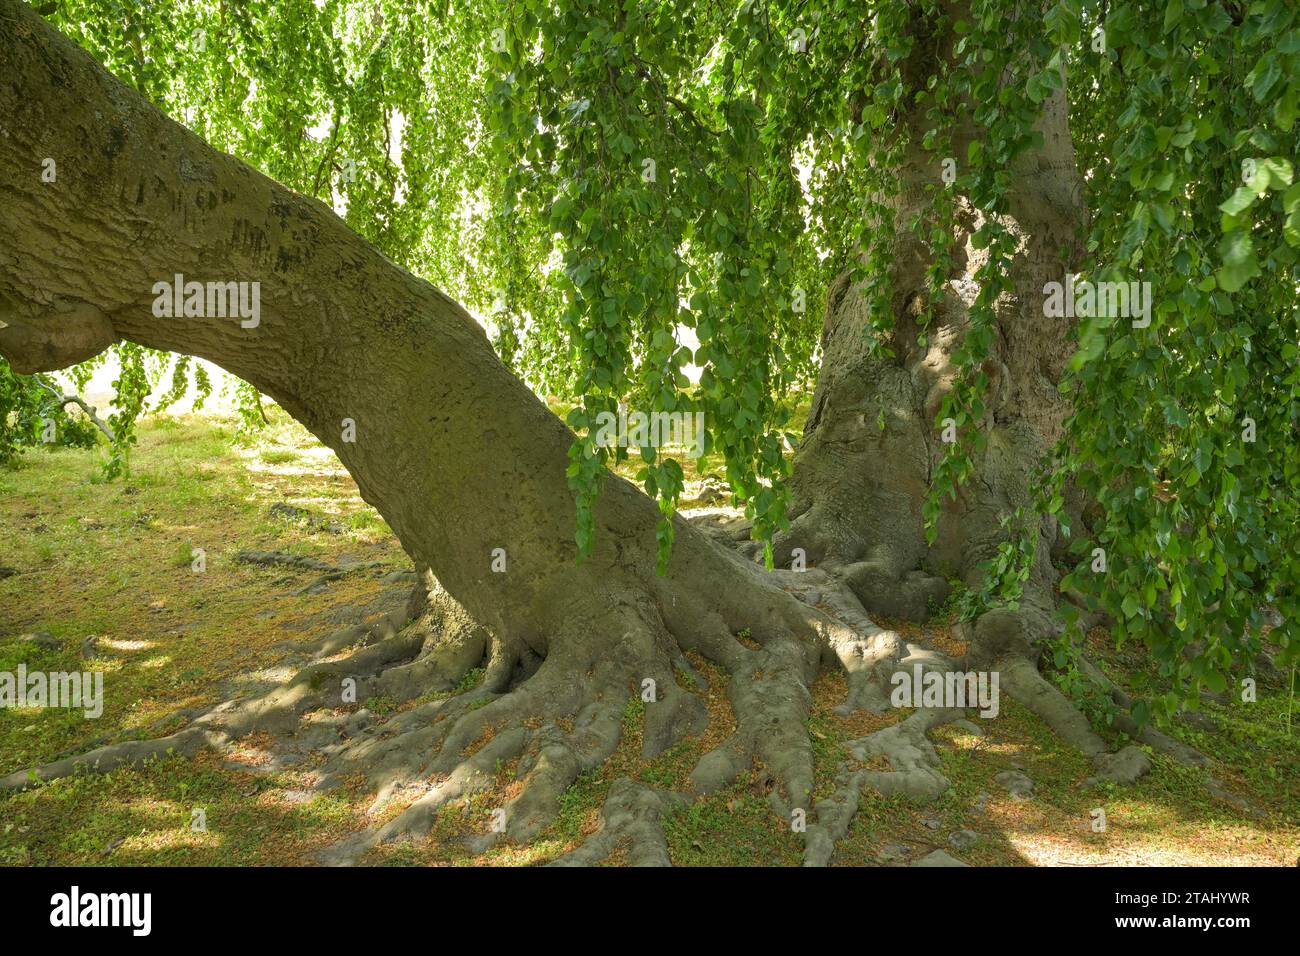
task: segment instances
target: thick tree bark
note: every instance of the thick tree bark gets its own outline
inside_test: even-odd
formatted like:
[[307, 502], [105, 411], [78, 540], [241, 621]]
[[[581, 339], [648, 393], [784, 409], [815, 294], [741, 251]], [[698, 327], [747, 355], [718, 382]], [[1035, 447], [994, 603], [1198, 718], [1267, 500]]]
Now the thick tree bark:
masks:
[[[917, 318], [925, 303], [930, 256], [909, 225], [917, 215], [929, 221], [927, 188], [940, 182], [940, 165], [920, 144], [931, 123], [922, 107], [903, 119], [912, 141], [899, 172], [902, 188], [889, 202], [896, 214], [895, 263], [891, 278], [894, 324], [888, 361], [868, 354], [868, 310], [860, 289], [842, 275], [830, 291], [822, 336], [823, 362], [803, 443], [793, 467], [794, 522], [776, 550], [784, 563], [796, 546], [849, 583], [870, 612], [922, 620], [929, 604], [947, 594], [946, 580], [957, 576], [978, 587], [979, 567], [1006, 537], [999, 520], [1029, 501], [1032, 470], [1058, 437], [1067, 409], [1056, 388], [1072, 350], [1066, 320], [1043, 316], [1043, 284], [1064, 281], [1067, 266], [1077, 261], [1086, 216], [1063, 91], [1048, 100], [1039, 123], [1045, 145], [1020, 157], [1011, 173], [1010, 215], [1003, 220], [1020, 241], [1011, 272], [1015, 292], [998, 303], [995, 342], [983, 369], [989, 377], [985, 418], [975, 426], [987, 441], [956, 501], [946, 501], [934, 546], [927, 545], [921, 508], [944, 449], [936, 415], [956, 373], [952, 358], [969, 324], [968, 310], [979, 288], [974, 276], [987, 256], [970, 242], [983, 214], [961, 201], [953, 269], [947, 278], [947, 300], [927, 330], [928, 344], [919, 346]], [[969, 116], [954, 129], [952, 156], [964, 158], [973, 135]], [[927, 38], [910, 68], [922, 82], [932, 66], [934, 38]], [[1042, 547], [1034, 581], [1040, 601], [1051, 577], [1047, 547]], [[1054, 525], [1041, 529], [1049, 547], [1055, 537]]]
[[[220, 154], [129, 90], [22, 5], [5, 2], [0, 36], [6, 67], [0, 86], [0, 236], [0, 350], [20, 373], [57, 369], [92, 356], [119, 339], [206, 358], [259, 387], [333, 449], [406, 548], [477, 620], [545, 655], [555, 637], [607, 612], [610, 601], [630, 600], [627, 576], [646, 589], [667, 591], [653, 577], [655, 505], [621, 480], [610, 480], [601, 499], [596, 552], [580, 566], [576, 560], [574, 507], [564, 476], [571, 433], [495, 356], [483, 331], [455, 302], [377, 253], [321, 203], [278, 185], [232, 157]], [[157, 318], [151, 312], [154, 283], [184, 280], [260, 283], [261, 322], [246, 329], [237, 318]], [[698, 535], [681, 527], [675, 577], [704, 549]], [[505, 573], [493, 573], [493, 551], [505, 550]], [[56, 181], [42, 181], [44, 159], [55, 160]], [[355, 441], [344, 441], [345, 419], [355, 423]]]
[[[1001, 520], [1033, 502], [1033, 474], [1060, 435], [1068, 409], [1057, 388], [1073, 348], [1065, 321], [1044, 315], [1044, 284], [1063, 281], [1081, 256], [1087, 217], [1063, 88], [1046, 101], [1037, 124], [1044, 145], [1019, 156], [1012, 170], [1008, 212], [1000, 220], [1019, 241], [1010, 269], [1013, 290], [997, 302], [994, 343], [981, 369], [988, 377], [984, 420], [975, 424], [986, 440], [955, 501], [944, 501], [933, 546], [927, 542], [922, 508], [944, 448], [936, 415], [957, 374], [952, 355], [963, 340], [979, 285], [975, 275], [988, 256], [971, 242], [984, 214], [960, 199], [952, 269], [947, 278], [945, 299], [919, 342], [917, 316], [924, 312], [931, 255], [911, 227], [914, 217], [932, 223], [927, 188], [939, 180], [941, 166], [921, 144], [932, 124], [922, 107], [903, 117], [911, 141], [898, 172], [901, 189], [887, 200], [895, 211], [891, 359], [874, 358], [868, 349], [868, 311], [860, 290], [843, 275], [830, 290], [822, 337], [823, 362], [803, 443], [793, 466], [793, 527], [777, 541], [777, 559], [788, 562], [795, 547], [850, 590], [868, 614], [923, 621], [949, 591], [948, 580], [957, 576], [972, 589], [983, 585], [983, 565], [1008, 537]], [[971, 642], [963, 664], [1001, 672], [1002, 687], [1093, 760], [1101, 776], [1129, 782], [1147, 771], [1150, 762], [1133, 746], [1112, 755], [1076, 708], [1036, 671], [1044, 641], [1061, 633], [1051, 553], [1059, 538], [1056, 522], [1044, 519], [1036, 529], [1040, 543], [1017, 609], [996, 608], [961, 629]], [[922, 85], [957, 37], [931, 37], [929, 24], [919, 13], [915, 28], [924, 35], [906, 69]], [[954, 124], [952, 154], [964, 158], [975, 133], [969, 113]], [[1171, 739], [1150, 732], [1142, 740], [1186, 760]], [[969, 15], [965, 0], [948, 4], [948, 23]], [[1067, 506], [1078, 518], [1080, 503]]]
[[[358, 697], [390, 692], [402, 700], [451, 687], [486, 654], [487, 678], [475, 691], [425, 705], [375, 731], [362, 722], [339, 727], [349, 746], [328, 745], [327, 782], [361, 769], [382, 789], [433, 772], [446, 778], [437, 790], [379, 833], [367, 834], [344, 858], [397, 831], [427, 830], [429, 807], [491, 784], [493, 761], [523, 756], [527, 785], [508, 809], [508, 835], [525, 839], [554, 814], [563, 789], [614, 751], [628, 698], [653, 679], [656, 704], [646, 710], [645, 751], [649, 757], [706, 723], [704, 701], [682, 690], [674, 675], [691, 669], [682, 652], [692, 649], [732, 671], [737, 732], [702, 763], [700, 788], [723, 786], [758, 758], [778, 776], [774, 807], [807, 806], [812, 787], [806, 686], [826, 659], [879, 631], [863, 618], [864, 634], [800, 603], [746, 562], [679, 519], [670, 573], [655, 576], [657, 506], [621, 478], [606, 481], [597, 510], [594, 552], [577, 562], [574, 507], [565, 476], [571, 433], [495, 356], [482, 330], [459, 306], [370, 247], [318, 201], [293, 192], [210, 147], [124, 86], [22, 3], [0, 0], [0, 267], [0, 351], [20, 373], [63, 368], [122, 340], [208, 358], [271, 396], [334, 451], [428, 577], [429, 597], [416, 603], [417, 626], [387, 632], [342, 663], [312, 663], [286, 686], [252, 703], [217, 707], [165, 741], [113, 745], [39, 769], [40, 780], [88, 768], [108, 769], [164, 751], [188, 752], [263, 727], [313, 740], [298, 720], [309, 711], [337, 705], [339, 679], [360, 678]], [[152, 312], [155, 285], [181, 274], [186, 282], [259, 282], [261, 313], [255, 326], [235, 318], [158, 318]], [[327, 639], [316, 656], [336, 652], [361, 635], [345, 632]], [[468, 744], [493, 727], [493, 744], [466, 758]], [[28, 787], [32, 779], [22, 771], [0, 780], [0, 787]], [[742, 629], [764, 646], [759, 652], [735, 640]], [[505, 550], [505, 572], [493, 571], [494, 548]], [[55, 161], [55, 181], [43, 181], [46, 158]], [[343, 440], [348, 419], [355, 423], [355, 442]]]
[[[654, 680], [643, 732], [647, 757], [706, 726], [705, 703], [675, 680], [694, 650], [726, 671], [736, 730], [701, 759], [690, 779], [693, 794], [710, 793], [753, 771], [767, 775], [774, 811], [808, 810], [807, 861], [824, 864], [849, 826], [860, 788], [933, 799], [947, 786], [925, 731], [962, 713], [927, 708], [854, 744], [859, 760], [885, 755], [892, 769], [841, 774], [835, 794], [812, 809], [813, 755], [807, 732], [809, 686], [822, 664], [839, 664], [849, 675], [844, 711], [889, 709], [889, 679], [898, 665], [943, 669], [956, 663], [874, 625], [850, 589], [822, 570], [765, 572], [681, 520], [667, 576], [655, 576], [656, 505], [622, 479], [608, 479], [598, 504], [594, 553], [577, 563], [574, 508], [564, 475], [572, 434], [498, 361], [481, 329], [447, 296], [386, 260], [316, 200], [294, 193], [210, 147], [122, 85], [18, 0], [0, 2], [0, 352], [21, 372], [52, 370], [86, 359], [121, 339], [207, 358], [263, 390], [333, 450], [427, 576], [410, 624], [392, 620], [377, 634], [342, 633], [324, 638], [296, 678], [262, 698], [217, 706], [164, 740], [114, 744], [37, 769], [37, 780], [215, 745], [255, 729], [274, 730], [284, 745], [326, 754], [322, 787], [362, 771], [385, 797], [404, 783], [439, 781], [397, 818], [340, 846], [334, 859], [353, 860], [378, 841], [426, 832], [439, 805], [494, 786], [496, 764], [518, 759], [523, 788], [504, 808], [506, 836], [528, 840], [558, 812], [560, 795], [579, 774], [604, 762], [618, 744], [627, 700]], [[991, 496], [966, 503], [940, 549], [924, 550], [917, 511], [933, 456], [926, 397], [944, 382], [944, 359], [962, 324], [954, 312], [926, 356], [901, 348], [897, 365], [870, 363], [857, 352], [860, 320], [853, 290], [840, 287], [827, 314], [827, 364], [796, 478], [803, 510], [794, 530], [829, 567], [868, 569], [887, 585], [918, 565], [940, 573], [988, 543], [993, 510], [1024, 493], [1024, 466], [1058, 417], [1016, 409], [1045, 392], [1061, 356], [1038, 347], [1029, 292], [998, 355], [1005, 368], [981, 480]], [[1023, 286], [1041, 285], [1045, 241], [1069, 234], [1073, 199], [1064, 116], [1052, 114], [1048, 150], [1026, 169], [1017, 217], [1028, 237]], [[569, 861], [598, 860], [626, 837], [636, 862], [666, 861], [658, 817], [681, 798], [626, 781], [612, 788], [604, 811], [605, 829]], [[236, 318], [157, 318], [154, 286], [179, 274], [187, 281], [260, 283], [260, 322], [247, 328]], [[358, 679], [357, 701], [380, 692], [404, 701], [449, 688], [485, 657], [488, 677], [472, 690], [423, 703], [382, 722], [337, 711], [339, 680]], [[1012, 685], [1085, 750], [1102, 760], [1104, 747], [1027, 664]], [[872, 438], [864, 424], [883, 402], [891, 421], [884, 437]], [[33, 778], [21, 771], [0, 779], [0, 789], [29, 787]], [[862, 585], [861, 573], [846, 579], [872, 601], [886, 591]], [[505, 573], [491, 569], [497, 548], [505, 551]], [[918, 158], [908, 177], [931, 175]], [[900, 272], [902, 294], [919, 286]], [[903, 270], [923, 267], [905, 254]]]

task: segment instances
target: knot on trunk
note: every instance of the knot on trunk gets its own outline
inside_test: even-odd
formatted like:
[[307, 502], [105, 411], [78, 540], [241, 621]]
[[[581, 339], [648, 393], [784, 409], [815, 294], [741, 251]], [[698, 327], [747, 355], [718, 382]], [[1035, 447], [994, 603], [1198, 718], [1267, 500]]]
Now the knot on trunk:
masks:
[[0, 353], [19, 374], [30, 374], [59, 370], [92, 358], [116, 342], [117, 336], [107, 315], [94, 305], [80, 301], [58, 300], [42, 310], [23, 307], [8, 297], [0, 296]]

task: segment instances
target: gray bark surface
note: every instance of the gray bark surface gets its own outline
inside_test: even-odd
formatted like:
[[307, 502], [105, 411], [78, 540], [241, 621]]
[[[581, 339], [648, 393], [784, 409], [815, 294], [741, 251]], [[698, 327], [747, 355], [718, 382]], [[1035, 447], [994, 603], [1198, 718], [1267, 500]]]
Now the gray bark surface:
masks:
[[[252, 731], [271, 730], [287, 751], [323, 753], [322, 788], [364, 773], [383, 802], [413, 781], [437, 783], [395, 818], [333, 848], [329, 862], [352, 862], [379, 842], [427, 833], [438, 807], [494, 786], [497, 766], [517, 759], [522, 788], [504, 808], [505, 830], [484, 839], [531, 840], [557, 815], [562, 794], [579, 775], [602, 764], [619, 745], [627, 702], [653, 679], [655, 698], [645, 706], [644, 755], [649, 758], [708, 725], [704, 700], [677, 681], [692, 651], [725, 669], [736, 730], [699, 760], [688, 794], [666, 794], [626, 780], [610, 789], [602, 831], [564, 862], [594, 862], [628, 841], [638, 862], [667, 862], [660, 816], [757, 768], [772, 782], [768, 802], [782, 818], [808, 811], [807, 861], [825, 864], [848, 827], [863, 787], [931, 800], [948, 787], [925, 732], [963, 714], [927, 708], [852, 745], [861, 760], [887, 756], [890, 769], [840, 774], [835, 795], [814, 807], [809, 686], [823, 666], [840, 666], [849, 676], [844, 711], [888, 708], [887, 685], [896, 667], [958, 665], [875, 624], [864, 608], [909, 601], [952, 568], [964, 574], [993, 543], [997, 511], [1024, 497], [1027, 464], [1059, 424], [1060, 409], [1046, 399], [1065, 353], [1064, 332], [1034, 313], [1044, 275], [1060, 273], [1041, 250], [1072, 233], [1080, 209], [1061, 104], [1044, 119], [1049, 147], [1026, 162], [1015, 216], [1028, 241], [998, 354], [1001, 398], [991, 409], [989, 450], [969, 494], [950, 515], [938, 548], [925, 549], [918, 513], [935, 452], [929, 419], [963, 315], [954, 307], [925, 353], [907, 348], [907, 325], [899, 323], [897, 363], [877, 363], [861, 354], [861, 302], [844, 282], [834, 292], [826, 317], [824, 370], [794, 480], [801, 511], [783, 551], [802, 541], [822, 569], [765, 572], [710, 534], [679, 519], [668, 575], [655, 576], [656, 505], [621, 478], [607, 480], [597, 509], [594, 553], [577, 562], [574, 507], [565, 476], [571, 433], [496, 357], [483, 331], [454, 301], [379, 254], [319, 202], [281, 186], [167, 118], [18, 0], [0, 1], [0, 352], [19, 373], [59, 369], [124, 340], [210, 359], [268, 394], [335, 452], [420, 568], [421, 582], [408, 609], [372, 627], [328, 635], [305, 653], [296, 677], [262, 697], [217, 705], [165, 739], [111, 744], [0, 779], [0, 789], [21, 789], [58, 776], [225, 744]], [[197, 282], [259, 282], [261, 321], [247, 328], [236, 318], [157, 318], [153, 286], [178, 274]], [[1109, 754], [1029, 664], [1016, 671], [1015, 691], [1100, 762]], [[1026, 660], [1033, 640], [1022, 615], [989, 614], [976, 624], [970, 660]], [[380, 694], [413, 706], [384, 721], [338, 705], [346, 681], [356, 681], [356, 701]], [[903, 255], [897, 280], [901, 318], [923, 264], [916, 255]], [[446, 696], [473, 668], [486, 671], [479, 685]], [[883, 436], [868, 426], [883, 404], [890, 418]], [[918, 158], [905, 173], [917, 181], [933, 173]], [[57, 181], [41, 181], [46, 157], [57, 161]], [[491, 570], [497, 548], [505, 550], [506, 572]], [[355, 422], [356, 441], [344, 441], [345, 418]]]

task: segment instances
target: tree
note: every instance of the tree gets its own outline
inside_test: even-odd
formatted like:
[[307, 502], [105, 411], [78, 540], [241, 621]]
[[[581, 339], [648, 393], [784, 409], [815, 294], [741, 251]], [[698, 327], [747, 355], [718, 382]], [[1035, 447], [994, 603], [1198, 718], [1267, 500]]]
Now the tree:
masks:
[[[1117, 780], [1146, 769], [1139, 749], [1110, 753], [1084, 717], [1036, 668], [1045, 645], [1068, 657], [1078, 609], [1057, 620], [1055, 592], [1067, 529], [1080, 529], [1086, 569], [1100, 541], [1106, 573], [1072, 573], [1063, 584], [1085, 611], [1150, 644], [1181, 700], [1258, 652], [1264, 602], [1285, 618], [1272, 637], [1295, 656], [1296, 462], [1295, 244], [1300, 194], [1291, 186], [1297, 33], [1283, 4], [1171, 6], [1158, 18], [1142, 3], [1096, 6], [1068, 0], [1016, 17], [1002, 3], [744, 4], [736, 11], [667, 4], [512, 3], [455, 19], [426, 51], [417, 12], [384, 3], [346, 50], [328, 45], [330, 13], [294, 6], [284, 23], [240, 12], [226, 34], [277, 32], [303, 77], [235, 138], [284, 137], [286, 149], [261, 155], [268, 169], [319, 194], [347, 136], [373, 122], [390, 139], [389, 57], [420, 72], [430, 56], [450, 89], [488, 88], [486, 102], [451, 96], [442, 114], [482, 148], [466, 160], [443, 138], [425, 150], [448, 160], [443, 181], [411, 162], [420, 203], [399, 203], [386, 148], [348, 206], [388, 251], [419, 237], [463, 254], [479, 250], [486, 280], [445, 252], [416, 265], [479, 296], [500, 289], [498, 349], [528, 378], [565, 384], [578, 403], [566, 429], [503, 363], [465, 310], [349, 229], [324, 205], [205, 145], [14, 0], [1, 4], [0, 39], [13, 78], [0, 86], [0, 163], [7, 187], [0, 224], [16, 255], [0, 257], [0, 353], [21, 373], [82, 363], [119, 342], [211, 359], [271, 397], [337, 453], [423, 572], [406, 627], [338, 664], [314, 665], [265, 700], [213, 710], [168, 740], [117, 744], [37, 770], [39, 778], [212, 744], [264, 727], [291, 734], [306, 711], [338, 700], [342, 681], [407, 700], [452, 686], [486, 660], [481, 687], [410, 711], [392, 738], [356, 726], [327, 766], [331, 777], [362, 769], [381, 790], [432, 771], [445, 781], [391, 823], [336, 849], [344, 861], [394, 835], [428, 828], [431, 808], [489, 784], [495, 761], [523, 757], [526, 786], [505, 812], [505, 834], [525, 840], [546, 824], [568, 784], [614, 751], [627, 696], [650, 686], [645, 739], [650, 755], [705, 726], [705, 712], [676, 679], [690, 649], [728, 669], [738, 731], [703, 759], [691, 779], [697, 793], [723, 786], [755, 758], [770, 771], [774, 812], [808, 814], [807, 859], [826, 862], [863, 786], [933, 798], [946, 787], [925, 731], [961, 712], [927, 707], [860, 743], [894, 769], [853, 773], [814, 809], [806, 688], [823, 663], [849, 672], [849, 708], [881, 709], [907, 646], [868, 614], [921, 616], [958, 575], [981, 594], [965, 666], [1001, 670], [1004, 685]], [[702, 411], [754, 536], [747, 545], [674, 516], [681, 466], [649, 448], [640, 478], [650, 498], [611, 474], [594, 423], [628, 397], [658, 411]], [[654, 821], [678, 796], [629, 782], [611, 791], [604, 830], [573, 856], [585, 862], [631, 837], [634, 861], [667, 859]], [[791, 481], [781, 449], [786, 389], [812, 362], [808, 290], [831, 278], [821, 339], [821, 376]], [[316, 82], [334, 105], [328, 139], [306, 148], [300, 135]], [[137, 25], [108, 59], [135, 54], [138, 88], [161, 83]], [[454, 212], [476, 188], [491, 212], [481, 233], [460, 236]], [[395, 91], [418, 141], [430, 122], [410, 78]], [[1189, 80], [1201, 68], [1257, 61], [1246, 76], [1210, 87]], [[213, 316], [209, 300], [233, 282], [249, 309]], [[1215, 209], [1238, 153], [1252, 153], [1246, 182]], [[1146, 743], [1197, 759], [1141, 720], [1124, 724]], [[1251, 448], [1235, 440], [1239, 397], [1255, 401]], [[238, 59], [217, 57], [189, 75], [239, 74]], [[1082, 308], [1074, 274], [1114, 301]], [[363, 84], [348, 91], [340, 64], [355, 53]], [[470, 758], [461, 754], [490, 725], [496, 735]], [[682, 374], [691, 360], [704, 369], [697, 389]], [[694, 328], [700, 348], [682, 347], [679, 327]], [[57, 181], [42, 180], [42, 160], [57, 161]]]

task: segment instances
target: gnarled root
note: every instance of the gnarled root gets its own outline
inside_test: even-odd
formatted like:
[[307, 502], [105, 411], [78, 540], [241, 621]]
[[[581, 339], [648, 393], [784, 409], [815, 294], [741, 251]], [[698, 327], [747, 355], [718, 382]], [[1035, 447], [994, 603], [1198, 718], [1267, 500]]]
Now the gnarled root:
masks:
[[1142, 750], [1131, 744], [1112, 754], [1081, 711], [1039, 673], [1036, 662], [1040, 653], [1035, 634], [1053, 626], [1048, 612], [1030, 601], [1022, 610], [999, 609], [987, 612], [975, 622], [968, 662], [999, 671], [1002, 688], [1039, 717], [1067, 744], [1091, 759], [1099, 778], [1130, 785], [1150, 770], [1150, 760]]
[[671, 862], [662, 824], [662, 818], [668, 809], [688, 803], [690, 797], [653, 788], [623, 777], [612, 785], [600, 813], [601, 828], [581, 845], [551, 862], [552, 866], [579, 866], [596, 864], [606, 859], [621, 846], [627, 849], [629, 866], [670, 866]]
[[849, 749], [855, 758], [865, 762], [876, 756], [886, 756], [891, 768], [887, 771], [864, 769], [852, 770], [842, 765], [836, 777], [834, 794], [817, 804], [816, 822], [808, 827], [805, 839], [805, 866], [823, 866], [829, 864], [837, 841], [845, 836], [857, 811], [861, 792], [868, 787], [885, 796], [902, 795], [919, 802], [931, 802], [948, 790], [949, 782], [939, 771], [940, 758], [926, 735], [929, 730], [965, 716], [963, 710], [923, 708], [914, 712], [902, 721], [884, 728], [849, 744]]
[[[962, 710], [925, 707], [846, 746], [858, 763], [839, 767], [831, 794], [814, 805], [814, 755], [808, 729], [812, 685], [822, 666], [840, 666], [847, 675], [848, 694], [835, 713], [888, 712], [894, 674], [993, 667], [1005, 689], [1048, 723], [1063, 739], [1092, 757], [1101, 777], [1130, 781], [1146, 770], [1146, 755], [1132, 747], [1112, 755], [1071, 703], [1037, 673], [1030, 635], [1047, 620], [1032, 606], [1019, 612], [989, 612], [975, 624], [970, 651], [960, 663], [873, 622], [850, 587], [826, 571], [764, 572], [732, 554], [720, 553], [723, 586], [706, 597], [679, 582], [661, 580], [582, 616], [544, 644], [545, 657], [518, 637], [497, 634], [473, 620], [428, 575], [406, 614], [299, 649], [307, 662], [293, 679], [258, 698], [219, 704], [167, 739], [119, 743], [0, 781], [11, 789], [81, 770], [106, 770], [171, 752], [188, 754], [259, 731], [272, 732], [277, 752], [291, 758], [322, 756], [316, 786], [329, 789], [363, 776], [376, 795], [369, 812], [382, 820], [323, 851], [322, 862], [352, 864], [381, 844], [427, 836], [448, 805], [498, 788], [502, 767], [512, 767], [516, 781], [482, 833], [464, 839], [478, 853], [499, 841], [530, 842], [560, 814], [562, 796], [581, 774], [602, 766], [620, 746], [629, 699], [643, 700], [642, 756], [650, 759], [709, 725], [704, 701], [677, 684], [692, 651], [725, 671], [735, 731], [701, 757], [680, 794], [623, 778], [612, 786], [600, 814], [601, 827], [556, 864], [590, 864], [624, 853], [633, 864], [669, 863], [663, 820], [694, 800], [734, 784], [748, 771], [782, 821], [805, 820], [805, 864], [825, 865], [849, 829], [864, 791], [931, 802], [949, 787], [928, 731], [965, 715]], [[387, 720], [350, 705], [381, 697], [399, 709]], [[357, 646], [349, 656], [333, 660], [347, 639]], [[466, 689], [466, 676], [481, 669], [482, 679]], [[860, 766], [883, 757], [889, 769]], [[407, 804], [390, 819], [387, 808]]]

